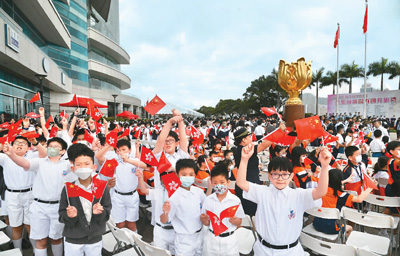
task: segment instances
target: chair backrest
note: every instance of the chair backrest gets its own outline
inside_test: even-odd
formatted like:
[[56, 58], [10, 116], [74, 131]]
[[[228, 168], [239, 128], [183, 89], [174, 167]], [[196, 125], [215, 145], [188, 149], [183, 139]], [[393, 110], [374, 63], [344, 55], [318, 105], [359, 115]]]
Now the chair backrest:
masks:
[[348, 190], [343, 191], [349, 194], [354, 196], [358, 196], [357, 192], [356, 191]]
[[236, 233], [237, 241], [238, 241], [239, 253], [242, 254], [249, 255], [252, 250], [254, 244], [256, 240], [251, 230], [244, 228], [239, 228], [234, 232]]
[[120, 229], [112, 224], [113, 223], [108, 221], [107, 224], [107, 225], [115, 238], [118, 242], [121, 242], [127, 245], [133, 245], [134, 243], [132, 236], [131, 236], [125, 231]]
[[375, 205], [387, 207], [400, 207], [400, 197], [391, 197], [381, 196], [377, 195], [369, 194], [365, 200], [364, 201], [370, 204]]
[[363, 226], [371, 227], [380, 229], [385, 228], [392, 229], [394, 224], [394, 220], [393, 217], [389, 216], [382, 216], [370, 215], [365, 213], [361, 213], [356, 210], [347, 207], [343, 207], [341, 213], [342, 217], [347, 221], [350, 221]]
[[246, 214], [245, 216], [246, 217], [242, 219], [242, 223], [241, 224], [242, 227], [253, 228], [253, 224], [252, 224], [250, 216]]
[[309, 214], [313, 216], [322, 218], [327, 219], [339, 219], [341, 218], [339, 210], [336, 208], [328, 208], [320, 207], [316, 207], [305, 211]]
[[381, 186], [386, 186], [388, 183], [388, 179], [384, 178], [378, 178], [378, 184]]
[[201, 188], [205, 188], [205, 190], [208, 186], [208, 181], [199, 179], [196, 178], [194, 184], [199, 187]]
[[380, 256], [380, 255], [370, 251], [364, 249], [358, 248], [357, 250], [358, 256]]
[[144, 255], [159, 256], [171, 256], [171, 253], [167, 250], [156, 247], [149, 244], [145, 242], [136, 235], [134, 235], [133, 238], [137, 245], [143, 253]]
[[332, 243], [324, 241], [318, 239], [308, 235], [302, 232], [300, 236], [300, 243], [305, 247], [321, 255], [338, 256], [357, 256], [357, 251], [355, 247], [349, 245]]
[[228, 185], [228, 189], [233, 189], [234, 190], [235, 189], [236, 181], [232, 181], [231, 179], [229, 186]]

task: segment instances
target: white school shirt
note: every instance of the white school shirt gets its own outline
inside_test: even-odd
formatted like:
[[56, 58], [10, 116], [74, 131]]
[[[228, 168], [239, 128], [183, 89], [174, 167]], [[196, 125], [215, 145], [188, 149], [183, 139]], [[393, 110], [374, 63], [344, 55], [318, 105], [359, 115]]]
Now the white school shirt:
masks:
[[354, 174], [353, 177], [353, 181], [348, 183], [356, 183], [361, 181], [361, 176], [364, 181], [365, 177], [364, 179], [364, 173], [367, 173], [367, 171], [364, 163], [361, 163], [357, 166], [352, 165], [350, 166], [352, 174]]
[[[228, 189], [228, 192], [225, 198], [221, 201], [217, 198], [217, 194], [215, 192], [208, 196], [205, 200], [203, 205], [202, 212], [206, 214], [206, 211], [210, 211], [217, 215], [219, 217], [221, 212], [226, 209], [233, 206], [239, 205], [239, 207], [236, 212], [235, 216], [242, 219], [245, 218], [245, 214], [239, 198], [235, 195], [233, 195]], [[221, 220], [224, 225], [229, 228], [223, 233], [230, 232], [231, 232], [237, 229], [237, 226], [229, 222], [229, 218], [225, 218]], [[210, 218], [210, 222], [209, 229], [213, 230], [211, 222], [216, 220], [214, 220]]]
[[[0, 165], [3, 166], [4, 181], [8, 189], [16, 190], [20, 190], [30, 188], [33, 186], [34, 179], [35, 177], [35, 173], [26, 171], [21, 167], [16, 164], [5, 154], [0, 154]], [[24, 159], [32, 159], [32, 154], [25, 153]]]
[[177, 233], [182, 234], [194, 234], [203, 227], [199, 217], [201, 216], [203, 203], [205, 199], [205, 195], [203, 190], [195, 186], [191, 186], [189, 190], [179, 187], [171, 197], [169, 200], [171, 205], [171, 209], [169, 213], [169, 220]]
[[47, 201], [55, 201], [60, 200], [61, 192], [64, 186], [64, 182], [73, 182], [78, 178], [71, 170], [71, 163], [67, 160], [59, 160], [58, 162], [54, 163], [47, 158], [38, 158], [29, 160], [30, 164], [30, 168], [28, 170], [36, 173], [36, 175], [33, 186], [33, 194], [34, 198], [36, 198]]
[[372, 153], [376, 153], [378, 152], [382, 153], [382, 150], [385, 149], [385, 146], [381, 139], [377, 139], [375, 138], [370, 144], [370, 148]]
[[[189, 159], [190, 157], [190, 155], [179, 148], [175, 153], [171, 155], [165, 152], [164, 153], [166, 157], [171, 164], [174, 169], [175, 169], [176, 162], [180, 159]], [[162, 153], [162, 151], [154, 155], [156, 156], [157, 162], [160, 158]]]
[[[312, 189], [292, 189], [288, 186], [281, 190], [279, 190], [271, 184], [270, 186], [258, 185], [253, 183], [249, 183], [249, 188], [248, 192], [243, 191], [243, 198], [258, 204], [255, 216], [255, 227], [259, 235], [267, 242], [274, 245], [287, 245], [292, 243], [299, 239], [303, 224], [303, 216], [305, 211], [311, 208], [322, 206], [322, 199], [314, 200], [312, 196]], [[298, 255], [303, 251], [300, 244], [288, 250], [275, 250], [261, 245], [264, 252], [269, 252], [264, 255]]]
[[[135, 173], [136, 173], [138, 167], [129, 163], [126, 163], [121, 160], [118, 160], [118, 166], [116, 167], [115, 178], [116, 176], [115, 190], [119, 192], [126, 193], [133, 191], [133, 190], [137, 189], [138, 183], [138, 179]], [[140, 160], [138, 159], [132, 159], [135, 160]]]
[[263, 127], [260, 125], [256, 127], [254, 131], [254, 134], [257, 136], [261, 136], [263, 135], [265, 131]]
[[[92, 202], [83, 197], [80, 196], [79, 198], [82, 206], [85, 217], [88, 223], [90, 223], [92, 215]], [[87, 192], [92, 193], [92, 183], [87, 187], [86, 187], [80, 183], [79, 179], [77, 179], [75, 183], [75, 185], [76, 185]]]
[[[389, 179], [389, 175], [387, 171], [381, 171], [377, 172], [373, 177], [376, 179], [374, 180], [378, 180], [380, 178], [385, 179]], [[377, 186], [386, 188], [386, 185], [380, 185], [380, 184]]]
[[154, 227], [156, 222], [157, 223], [162, 226], [171, 226], [171, 225], [170, 221], [165, 224], [164, 224], [160, 221], [160, 217], [163, 212], [162, 208], [164, 203], [164, 202], [169, 200], [168, 196], [168, 192], [163, 187], [161, 188], [149, 189], [149, 194], [145, 196], [147, 200], [151, 200], [152, 202], [152, 218], [151, 223]]

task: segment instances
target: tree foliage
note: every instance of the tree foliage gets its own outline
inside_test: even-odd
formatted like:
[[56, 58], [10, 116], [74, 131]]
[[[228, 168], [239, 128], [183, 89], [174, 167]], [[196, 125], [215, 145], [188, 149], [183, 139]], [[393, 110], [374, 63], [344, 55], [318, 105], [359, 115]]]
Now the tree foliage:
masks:
[[389, 73], [390, 73], [391, 69], [389, 62], [388, 64], [388, 59], [382, 57], [380, 61], [374, 62], [369, 64], [368, 69], [367, 75], [371, 75], [376, 76], [380, 75], [381, 77], [381, 91], [383, 91], [383, 75]]
[[357, 63], [356, 65], [354, 60], [351, 64], [343, 64], [341, 67], [341, 71], [339, 72], [342, 72], [343, 76], [344, 77], [349, 79], [349, 93], [352, 93], [352, 80], [353, 78], [362, 77], [364, 76], [364, 69], [363, 67], [359, 67]]

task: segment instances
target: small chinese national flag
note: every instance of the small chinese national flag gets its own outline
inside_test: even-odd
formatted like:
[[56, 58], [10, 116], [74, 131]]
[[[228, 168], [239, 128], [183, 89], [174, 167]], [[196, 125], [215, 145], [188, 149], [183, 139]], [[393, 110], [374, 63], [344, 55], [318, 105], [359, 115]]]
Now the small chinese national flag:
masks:
[[272, 116], [270, 115], [278, 114], [275, 108], [275, 107], [268, 108], [266, 107], [261, 107], [262, 112], [267, 116]]
[[22, 119], [20, 119], [20, 120], [13, 124], [10, 124], [8, 128], [8, 134], [7, 139], [10, 144], [15, 138], [21, 131], [22, 130], [18, 129], [22, 122]]
[[338, 27], [338, 30], [337, 28], [334, 44], [334, 48], [337, 48], [339, 37], [340, 39], [340, 27]]
[[257, 139], [254, 133], [252, 133], [252, 141], [257, 141]]
[[94, 139], [85, 128], [84, 139], [84, 140], [88, 141], [91, 145], [92, 144], [94, 140]]
[[116, 159], [114, 158], [112, 159], [110, 159], [106, 160], [101, 169], [100, 172], [103, 176], [109, 177], [113, 177], [115, 172], [115, 169], [118, 165], [118, 163]]
[[149, 114], [154, 115], [166, 105], [166, 103], [164, 102], [156, 95], [144, 108]]
[[235, 205], [235, 206], [230, 207], [224, 210], [220, 213], [220, 218], [221, 222], [224, 218], [231, 218], [235, 216], [237, 209], [238, 211], [239, 205]]
[[367, 188], [373, 188], [375, 190], [379, 190], [377, 186], [372, 180], [370, 176], [364, 173], [364, 186]]
[[133, 136], [137, 139], [140, 139], [141, 137], [141, 129], [139, 126], [138, 128]]
[[56, 136], [58, 131], [58, 127], [54, 126], [53, 126], [50, 131], [49, 136], [49, 138], [52, 138]]
[[264, 140], [268, 140], [275, 143], [279, 145], [285, 146], [292, 145], [294, 142], [296, 138], [295, 136], [290, 136], [285, 133], [279, 128], [278, 128], [272, 132], [265, 137]]
[[38, 91], [32, 98], [29, 102], [30, 103], [37, 102], [35, 101], [40, 101], [41, 100], [40, 95], [40, 94]]
[[172, 167], [171, 163], [169, 162], [164, 153], [164, 151], [163, 150], [160, 158], [158, 162], [158, 166], [157, 167], [158, 171], [160, 174], [166, 171]]
[[162, 179], [166, 189], [168, 193], [168, 196], [171, 197], [176, 190], [180, 187], [181, 183], [180, 179], [179, 178], [175, 172], [171, 172], [161, 176], [161, 180]]
[[63, 117], [67, 118], [70, 116], [65, 112], [67, 111], [63, 110], [59, 115], [61, 118], [65, 118]]
[[310, 139], [308, 140], [312, 141], [319, 137], [324, 136], [325, 131], [322, 126], [318, 115], [317, 115], [315, 116], [314, 116], [297, 120], [294, 121], [296, 128], [297, 134], [297, 138], [300, 140], [305, 140]]
[[304, 159], [304, 164], [307, 165], [315, 164], [312, 160], [307, 157]]
[[323, 137], [322, 135], [322, 139], [324, 143], [325, 144], [337, 141], [338, 140], [340, 139], [338, 137], [331, 134], [325, 131]]
[[143, 146], [142, 149], [140, 157], [140, 161], [144, 162], [145, 163], [150, 165], [151, 166], [157, 166], [159, 164], [156, 158], [151, 150]]
[[68, 198], [75, 197], [82, 197], [86, 199], [91, 202], [93, 201], [93, 194], [88, 192], [84, 190], [72, 183], [66, 182], [65, 185]]
[[121, 137], [129, 136], [129, 129], [125, 129], [123, 133], [117, 138], [119, 139], [123, 138]]
[[107, 181], [102, 180], [98, 179], [98, 175], [95, 175], [92, 179], [92, 188], [91, 186], [92, 193], [95, 199], [100, 199], [102, 196], [107, 184]]
[[38, 138], [39, 136], [38, 132], [37, 134], [36, 131], [31, 131], [29, 132], [23, 133], [20, 135], [26, 138]]
[[216, 237], [227, 230], [228, 230], [228, 226], [227, 228], [222, 222], [222, 218], [221, 220], [217, 215], [212, 212], [207, 210], [206, 213], [210, 218], [210, 222], [212, 226], [214, 234]]
[[117, 147], [117, 133], [115, 132], [110, 132], [106, 137], [106, 143], [115, 148]]
[[363, 30], [364, 35], [367, 31], [368, 15], [368, 4], [366, 7], [364, 18], [363, 29]]
[[52, 122], [54, 123], [54, 120], [52, 115], [50, 115], [50, 116], [46, 123], [45, 122], [45, 126], [48, 130], [49, 129], [51, 121]]

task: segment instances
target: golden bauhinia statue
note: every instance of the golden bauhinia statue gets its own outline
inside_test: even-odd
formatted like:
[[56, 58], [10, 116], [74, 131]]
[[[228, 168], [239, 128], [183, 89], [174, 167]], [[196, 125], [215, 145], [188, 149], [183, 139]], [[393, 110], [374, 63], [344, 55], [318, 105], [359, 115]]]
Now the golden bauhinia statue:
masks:
[[298, 105], [303, 104], [299, 97], [300, 92], [307, 88], [311, 82], [312, 76], [311, 61], [306, 62], [303, 56], [295, 62], [289, 63], [284, 60], [280, 60], [279, 67], [278, 78], [278, 82], [282, 89], [284, 89], [289, 95], [289, 99], [286, 103], [286, 105]]

